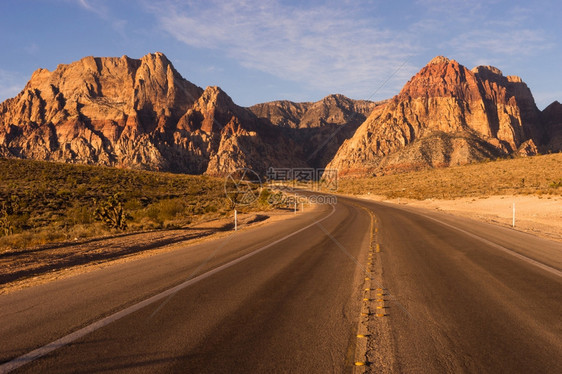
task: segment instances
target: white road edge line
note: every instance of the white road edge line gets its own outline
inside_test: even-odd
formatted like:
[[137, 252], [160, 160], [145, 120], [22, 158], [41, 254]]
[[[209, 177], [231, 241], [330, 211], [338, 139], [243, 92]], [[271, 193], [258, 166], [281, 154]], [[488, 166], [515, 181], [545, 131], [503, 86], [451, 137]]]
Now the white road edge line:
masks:
[[[397, 209], [401, 209], [424, 217], [439, 223], [450, 228], [454, 229], [482, 242], [483, 242], [497, 249], [520, 259], [530, 264], [531, 264], [559, 277], [562, 277], [562, 271], [535, 260], [528, 257], [503, 246], [502, 246], [482, 237], [455, 226], [447, 223], [440, 220], [427, 215], [420, 212], [409, 210], [400, 207]], [[366, 203], [372, 202], [377, 203], [374, 201], [358, 198], [351, 197], [350, 199], [354, 199], [361, 202]], [[388, 204], [387, 202], [382, 204]], [[390, 203], [389, 205], [395, 205]]]
[[419, 213], [417, 213], [425, 217], [448, 227], [456, 230], [464, 234], [480, 241], [499, 250], [509, 254], [555, 275], [562, 278], [562, 271], [537, 261], [503, 246], [502, 246], [482, 237], [455, 226], [447, 223], [435, 218]]
[[332, 211], [326, 216], [296, 231], [254, 251], [189, 280], [140, 302], [124, 309], [89, 325], [63, 337], [5, 363], [0, 365], [0, 374], [5, 374], [46, 355], [79, 339], [105, 326], [137, 311], [149, 305], [200, 281], [247, 259], [303, 231], [308, 229], [325, 220], [334, 214], [336, 210], [334, 205], [332, 205]]

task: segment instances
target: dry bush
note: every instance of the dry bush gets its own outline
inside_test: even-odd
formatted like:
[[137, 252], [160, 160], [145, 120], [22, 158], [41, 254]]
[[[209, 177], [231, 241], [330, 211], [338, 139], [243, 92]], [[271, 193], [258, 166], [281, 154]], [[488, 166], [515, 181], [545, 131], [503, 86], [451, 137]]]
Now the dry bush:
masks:
[[481, 197], [493, 195], [516, 194], [562, 195], [562, 154], [553, 154], [486, 162], [446, 168], [426, 170], [408, 173], [367, 178], [346, 178], [338, 180], [338, 192], [354, 194], [365, 194], [380, 195], [388, 198], [437, 199], [451, 199], [463, 197]]
[[106, 234], [112, 231], [94, 221], [95, 201], [106, 202], [115, 194], [119, 194], [124, 214], [130, 214], [132, 219], [127, 222], [127, 231], [148, 230], [169, 227], [178, 227], [214, 217], [224, 216], [229, 212], [227, 199], [224, 193], [224, 179], [205, 176], [193, 176], [82, 165], [75, 165], [26, 160], [0, 158], [0, 202], [5, 202], [12, 198], [18, 201], [17, 215], [12, 212], [5, 215], [6, 236], [0, 238], [0, 249], [23, 248], [40, 244]]

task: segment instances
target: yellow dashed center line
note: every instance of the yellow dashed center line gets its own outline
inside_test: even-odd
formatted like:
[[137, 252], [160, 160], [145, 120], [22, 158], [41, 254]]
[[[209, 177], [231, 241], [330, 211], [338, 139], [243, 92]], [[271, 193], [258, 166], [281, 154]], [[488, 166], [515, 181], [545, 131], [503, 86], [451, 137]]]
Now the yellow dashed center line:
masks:
[[[382, 298], [385, 294], [384, 289], [380, 287], [376, 288], [371, 288], [371, 282], [374, 278], [370, 275], [375, 272], [374, 265], [374, 253], [381, 253], [381, 248], [380, 244], [376, 242], [376, 234], [379, 231], [375, 224], [378, 222], [371, 210], [359, 205], [357, 205], [368, 212], [370, 216], [370, 238], [368, 254], [365, 269], [366, 276], [364, 277], [365, 283], [363, 302], [362, 309], [360, 315], [363, 321], [370, 319], [370, 316], [381, 317], [387, 316], [389, 314], [384, 313], [386, 307], [382, 305], [375, 306], [377, 313], [372, 313], [369, 309], [373, 307], [371, 303], [376, 302], [380, 303], [386, 301]], [[369, 366], [365, 351], [364, 355], [361, 353], [357, 356], [353, 366]], [[366, 349], [365, 340], [369, 338], [370, 335], [366, 333], [356, 334], [358, 347], [361, 346]], [[370, 293], [372, 291], [376, 291], [377, 300], [370, 297]], [[359, 325], [364, 327], [359, 329], [365, 331], [366, 325]], [[360, 352], [364, 351], [362, 348]]]

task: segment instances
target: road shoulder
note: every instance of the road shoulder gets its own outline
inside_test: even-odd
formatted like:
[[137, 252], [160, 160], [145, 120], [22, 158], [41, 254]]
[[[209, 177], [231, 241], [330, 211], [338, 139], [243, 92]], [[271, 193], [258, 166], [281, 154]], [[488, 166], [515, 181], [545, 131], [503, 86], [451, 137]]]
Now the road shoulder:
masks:
[[[130, 234], [115, 237], [90, 240], [80, 243], [49, 247], [42, 249], [10, 253], [5, 253], [0, 256], [0, 267], [4, 269], [1, 275], [0, 295], [10, 293], [21, 289], [78, 275], [117, 264], [136, 260], [175, 250], [233, 234], [232, 217], [201, 223], [188, 228]], [[250, 213], [239, 216], [239, 231], [263, 225], [268, 225], [293, 217], [295, 212], [287, 210], [277, 210], [258, 213]], [[306, 208], [311, 212], [317, 209], [314, 205]]]

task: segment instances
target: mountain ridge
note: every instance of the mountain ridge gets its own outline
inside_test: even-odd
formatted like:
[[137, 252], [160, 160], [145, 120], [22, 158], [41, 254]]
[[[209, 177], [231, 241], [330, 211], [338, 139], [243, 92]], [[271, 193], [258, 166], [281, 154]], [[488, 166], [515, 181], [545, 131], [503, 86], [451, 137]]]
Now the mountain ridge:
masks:
[[305, 166], [295, 155], [293, 142], [279, 135], [279, 129], [260, 120], [247, 109], [237, 106], [228, 95], [218, 87], [201, 88], [184, 79], [162, 53], [153, 53], [136, 60], [128, 58], [87, 57], [69, 64], [61, 64], [52, 72], [45, 69], [37, 70], [19, 95], [0, 104], [0, 155], [4, 156], [75, 163], [96, 164], [143, 169], [217, 175], [228, 173], [239, 167], [251, 167], [261, 171], [270, 166], [291, 165]]
[[469, 70], [455, 60], [440, 56], [434, 58], [407, 82], [397, 95], [386, 101], [353, 100], [338, 94], [329, 95], [316, 102], [299, 103], [283, 100], [257, 104], [250, 107], [239, 107], [219, 86], [198, 87], [181, 76], [164, 54], [157, 52], [138, 59], [126, 57], [85, 57], [69, 64], [60, 64], [53, 71], [37, 69], [22, 91], [15, 97], [0, 103], [0, 156], [156, 170], [195, 174], [223, 175], [243, 166], [264, 174], [269, 167], [295, 167], [336, 168], [343, 175], [375, 175], [474, 162], [482, 159], [562, 151], [562, 105], [556, 101], [542, 111], [538, 110], [531, 92], [522, 79], [516, 76], [504, 76], [500, 69], [490, 66], [479, 66]]

